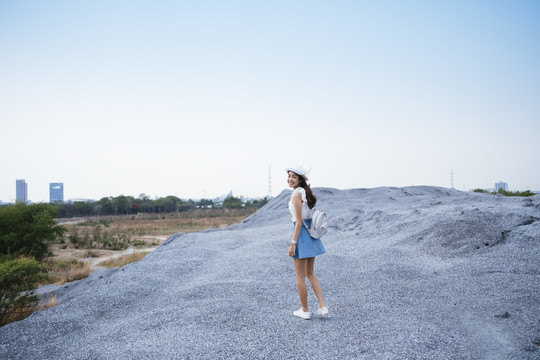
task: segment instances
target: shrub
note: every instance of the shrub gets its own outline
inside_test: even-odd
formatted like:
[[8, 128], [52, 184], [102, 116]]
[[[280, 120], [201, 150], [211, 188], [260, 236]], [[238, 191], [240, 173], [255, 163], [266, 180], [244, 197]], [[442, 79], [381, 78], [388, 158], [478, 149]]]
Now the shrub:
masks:
[[33, 257], [40, 261], [48, 252], [48, 243], [54, 241], [63, 235], [65, 228], [56, 224], [55, 219], [57, 216], [57, 211], [54, 205], [48, 204], [39, 204], [27, 205], [23, 203], [19, 203], [15, 205], [0, 207], [0, 256], [9, 259], [14, 259], [22, 255]]
[[527, 190], [522, 192], [518, 191], [511, 192], [513, 191], [507, 191], [503, 189], [500, 189], [496, 192], [489, 192], [486, 190], [477, 188], [473, 190], [473, 192], [482, 193], [489, 193], [493, 195], [500, 194], [506, 196], [518, 196], [525, 197], [532, 196], [537, 195], [529, 190]]
[[513, 191], [507, 191], [503, 189], [499, 189], [498, 192], [498, 193], [503, 195], [506, 196], [517, 196], [524, 197], [533, 196], [536, 194], [534, 193], [533, 193], [529, 190], [524, 191], [524, 192], [517, 191], [511, 192]]
[[89, 229], [88, 226], [70, 227], [68, 239], [76, 249], [91, 249], [93, 248], [115, 250], [122, 250], [127, 248], [131, 242], [131, 236], [128, 234], [118, 229], [108, 230], [103, 229], [102, 225], [100, 224]]
[[106, 227], [109, 227], [112, 222], [112, 220], [110, 219], [101, 219], [97, 220], [88, 220], [81, 223], [80, 222], [80, 226], [97, 226], [102, 225]]
[[49, 274], [49, 280], [55, 283], [62, 284], [69, 282], [86, 278], [90, 274], [91, 268], [90, 264], [73, 259], [62, 259], [48, 258], [44, 260], [44, 261], [48, 269]]
[[90, 235], [87, 233], [80, 234], [78, 227], [74, 227], [69, 229], [69, 233], [68, 238], [69, 240], [73, 245], [76, 249], [83, 248], [90, 248], [91, 244]]
[[22, 258], [15, 260], [8, 260], [0, 263], [0, 324], [3, 325], [10, 321], [18, 320], [21, 318], [17, 311], [23, 311], [25, 316], [29, 315], [27, 309], [35, 306], [39, 301], [39, 297], [33, 293], [38, 283], [46, 279], [45, 267], [34, 259], [28, 258]]

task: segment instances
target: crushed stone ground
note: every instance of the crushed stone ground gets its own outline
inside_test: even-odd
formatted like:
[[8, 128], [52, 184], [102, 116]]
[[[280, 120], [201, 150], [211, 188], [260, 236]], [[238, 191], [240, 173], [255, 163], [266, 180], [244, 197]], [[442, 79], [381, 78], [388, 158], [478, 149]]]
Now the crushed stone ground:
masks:
[[[174, 235], [140, 261], [73, 289], [61, 305], [34, 314], [29, 318], [0, 328], [0, 359], [235, 359], [539, 359], [540, 353], [540, 196], [525, 199], [463, 192], [444, 188], [418, 187], [339, 190], [317, 187], [318, 208], [327, 212], [331, 228], [323, 240], [328, 253], [317, 258], [315, 266], [331, 313], [326, 318], [314, 316], [308, 321], [293, 317], [291, 313], [299, 307], [293, 264], [287, 254], [292, 228], [287, 207], [291, 192], [285, 191], [243, 222], [225, 229]], [[316, 310], [317, 301], [310, 288], [309, 297], [310, 310]]]

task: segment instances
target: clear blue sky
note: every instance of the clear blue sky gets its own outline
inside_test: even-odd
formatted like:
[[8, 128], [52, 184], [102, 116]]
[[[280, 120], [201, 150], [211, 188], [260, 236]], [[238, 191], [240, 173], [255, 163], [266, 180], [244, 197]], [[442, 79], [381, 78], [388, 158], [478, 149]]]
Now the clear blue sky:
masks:
[[496, 181], [506, 181], [512, 190], [540, 190], [540, 116], [540, 1], [127, 1], [4, 1], [0, 2], [0, 201], [12, 201], [15, 197], [15, 179], [27, 180], [30, 201], [48, 201], [48, 183], [65, 182], [65, 198], [94, 198], [145, 193], [153, 197], [172, 194], [184, 198], [215, 197], [233, 190], [235, 195], [264, 196], [268, 191], [268, 167], [272, 166], [272, 188], [274, 196], [286, 187], [284, 166], [300, 163], [311, 170], [312, 185], [340, 188], [422, 185], [450, 186], [450, 169], [454, 169], [454, 186], [461, 190], [492, 187]]

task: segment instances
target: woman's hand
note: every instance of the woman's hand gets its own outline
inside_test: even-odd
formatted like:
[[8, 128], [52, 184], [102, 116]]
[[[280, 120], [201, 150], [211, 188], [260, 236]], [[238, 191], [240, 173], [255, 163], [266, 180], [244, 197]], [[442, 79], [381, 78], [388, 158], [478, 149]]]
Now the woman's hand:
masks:
[[289, 249], [289, 255], [290, 257], [294, 257], [295, 254], [296, 244], [291, 243]]

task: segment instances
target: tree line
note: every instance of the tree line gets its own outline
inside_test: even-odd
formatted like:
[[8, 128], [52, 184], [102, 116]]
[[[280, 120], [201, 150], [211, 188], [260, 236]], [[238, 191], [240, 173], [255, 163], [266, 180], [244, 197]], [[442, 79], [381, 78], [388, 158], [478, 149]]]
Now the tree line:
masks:
[[123, 215], [143, 213], [168, 213], [188, 211], [196, 209], [219, 208], [229, 209], [248, 208], [259, 208], [265, 205], [270, 200], [266, 198], [243, 202], [241, 199], [232, 196], [228, 197], [220, 204], [208, 199], [202, 199], [198, 201], [190, 200], [184, 200], [172, 195], [155, 199], [150, 199], [146, 194], [142, 194], [138, 197], [126, 196], [122, 195], [115, 197], [105, 197], [96, 202], [84, 201], [76, 201], [72, 203], [55, 203], [60, 218], [109, 215]]
[[507, 191], [501, 188], [496, 192], [494, 191], [490, 192], [487, 190], [478, 188], [473, 190], [473, 192], [482, 193], [489, 193], [493, 195], [500, 194], [506, 196], [514, 196], [527, 197], [537, 195], [529, 190], [528, 190], [521, 192], [522, 191], [517, 191], [511, 192], [513, 191]]

